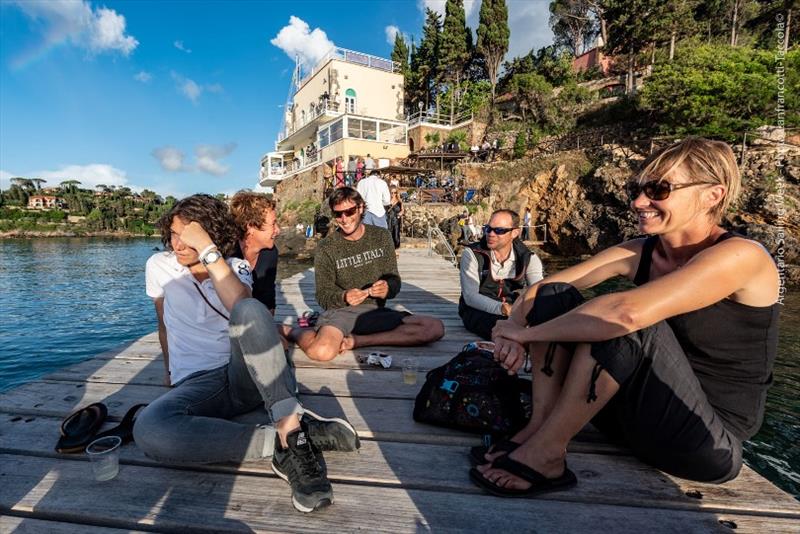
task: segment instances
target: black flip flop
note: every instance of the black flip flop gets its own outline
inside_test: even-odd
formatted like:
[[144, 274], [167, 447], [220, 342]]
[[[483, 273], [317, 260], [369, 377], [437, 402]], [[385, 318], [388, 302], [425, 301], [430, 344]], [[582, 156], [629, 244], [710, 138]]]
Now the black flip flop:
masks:
[[85, 448], [90, 442], [100, 428], [107, 417], [107, 407], [103, 404], [98, 402], [89, 405], [74, 412], [64, 419], [61, 425], [61, 436], [58, 441], [55, 448], [56, 452], [63, 453], [78, 453], [83, 452]]
[[469, 456], [472, 465], [482, 465], [488, 463], [484, 455], [491, 452], [503, 452], [508, 454], [517, 449], [521, 445], [510, 440], [501, 440], [489, 446], [482, 445], [471, 447]]
[[477, 485], [492, 495], [503, 497], [521, 497], [532, 496], [544, 493], [563, 490], [573, 487], [577, 484], [577, 477], [565, 466], [564, 471], [560, 477], [553, 479], [546, 478], [540, 473], [531, 468], [504, 455], [493, 462], [492, 467], [502, 469], [530, 483], [530, 487], [525, 490], [502, 487], [484, 477], [482, 473], [475, 468], [470, 469], [470, 479]]
[[99, 439], [104, 437], [115, 436], [120, 437], [122, 441], [122, 445], [133, 441], [133, 429], [138, 412], [143, 408], [147, 406], [147, 404], [138, 404], [130, 408], [121, 421], [119, 425], [110, 429], [104, 431], [96, 435], [93, 439]]

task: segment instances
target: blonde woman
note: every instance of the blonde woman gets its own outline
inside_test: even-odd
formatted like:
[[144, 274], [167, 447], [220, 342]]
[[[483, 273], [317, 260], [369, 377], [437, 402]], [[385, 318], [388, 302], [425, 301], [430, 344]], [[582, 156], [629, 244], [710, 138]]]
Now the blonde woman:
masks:
[[[493, 331], [495, 358], [513, 373], [523, 364], [526, 349], [532, 360], [534, 411], [526, 428], [491, 448], [473, 448], [471, 457], [479, 465], [470, 472], [471, 480], [491, 493], [507, 497], [564, 489], [578, 482], [565, 461], [568, 442], [589, 422], [633, 451], [641, 460], [674, 476], [716, 484], [735, 478], [741, 468], [742, 442], [753, 436], [761, 424], [777, 345], [780, 277], [772, 257], [761, 244], [721, 228], [720, 220], [734, 203], [740, 189], [740, 176], [731, 147], [722, 142], [691, 138], [664, 149], [648, 158], [626, 189], [641, 232], [651, 237], [631, 240], [608, 249], [579, 264], [541, 280], [514, 304], [511, 320], [498, 322]], [[631, 280], [636, 288], [584, 300], [579, 292], [618, 275]]]

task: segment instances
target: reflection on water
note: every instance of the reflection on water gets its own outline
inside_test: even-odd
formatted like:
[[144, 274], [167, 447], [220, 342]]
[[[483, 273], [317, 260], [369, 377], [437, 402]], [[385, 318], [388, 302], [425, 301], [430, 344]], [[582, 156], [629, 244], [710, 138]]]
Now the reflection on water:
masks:
[[[146, 260], [161, 243], [155, 239], [64, 238], [32, 240], [0, 240], [0, 380], [0, 391], [28, 382], [62, 367], [68, 366], [154, 331], [157, 325], [152, 304], [144, 292], [144, 268]], [[787, 294], [781, 317], [780, 339], [774, 374], [774, 383], [769, 392], [764, 423], [758, 435], [745, 444], [745, 459], [748, 465], [794, 495], [800, 497], [800, 386], [800, 292], [794, 291]], [[279, 276], [286, 277], [306, 269], [310, 264], [280, 260]], [[544, 263], [551, 274], [571, 264], [575, 260], [549, 259]], [[627, 282], [611, 281], [594, 288], [594, 294], [625, 288]]]

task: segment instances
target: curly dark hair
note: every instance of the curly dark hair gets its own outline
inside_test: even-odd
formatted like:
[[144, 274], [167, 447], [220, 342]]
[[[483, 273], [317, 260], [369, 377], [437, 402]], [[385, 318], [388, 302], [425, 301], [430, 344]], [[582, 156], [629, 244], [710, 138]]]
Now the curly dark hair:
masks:
[[161, 234], [161, 241], [167, 250], [172, 250], [171, 241], [171, 226], [174, 218], [178, 217], [186, 223], [193, 222], [199, 223], [208, 234], [221, 253], [226, 258], [237, 255], [239, 251], [239, 241], [243, 236], [243, 230], [236, 223], [227, 206], [223, 201], [206, 194], [196, 194], [180, 200], [165, 214], [156, 222]]

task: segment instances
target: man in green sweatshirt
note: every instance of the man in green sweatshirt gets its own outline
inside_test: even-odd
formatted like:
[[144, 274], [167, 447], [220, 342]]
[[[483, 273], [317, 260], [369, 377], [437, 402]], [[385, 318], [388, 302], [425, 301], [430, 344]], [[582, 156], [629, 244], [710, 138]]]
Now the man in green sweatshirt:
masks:
[[415, 346], [435, 341], [444, 335], [444, 325], [440, 320], [430, 316], [412, 315], [385, 307], [386, 301], [395, 297], [399, 293], [401, 284], [392, 237], [386, 229], [362, 223], [366, 203], [354, 188], [345, 187], [336, 189], [328, 201], [338, 226], [336, 231], [320, 241], [315, 256], [316, 299], [325, 310], [314, 328], [294, 328], [289, 336], [311, 359], [325, 361], [335, 358], [340, 352], [359, 347], [377, 345]]

